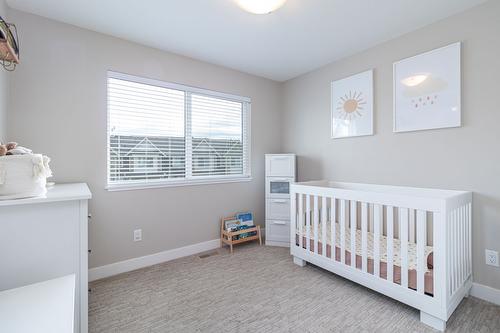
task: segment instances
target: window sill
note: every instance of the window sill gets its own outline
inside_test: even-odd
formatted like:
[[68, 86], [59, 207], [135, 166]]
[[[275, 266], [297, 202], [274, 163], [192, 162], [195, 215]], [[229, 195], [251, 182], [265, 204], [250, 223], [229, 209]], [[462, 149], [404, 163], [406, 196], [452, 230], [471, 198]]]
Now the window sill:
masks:
[[117, 185], [119, 184], [107, 185], [105, 189], [111, 192], [116, 191], [143, 190], [150, 189], [170, 187], [193, 186], [201, 185], [222, 184], [227, 183], [248, 182], [252, 180], [252, 177], [248, 176], [249, 177], [244, 177], [212, 178], [196, 179], [173, 181], [169, 181], [145, 183], [129, 184]]

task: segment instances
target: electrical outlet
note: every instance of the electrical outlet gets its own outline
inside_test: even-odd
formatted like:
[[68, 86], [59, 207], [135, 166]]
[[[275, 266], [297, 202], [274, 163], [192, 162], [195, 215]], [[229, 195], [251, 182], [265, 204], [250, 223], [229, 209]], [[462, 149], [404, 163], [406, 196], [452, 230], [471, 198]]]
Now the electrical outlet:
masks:
[[136, 229], [138, 230], [134, 230], [134, 232], [133, 236], [134, 242], [141, 241], [142, 241], [142, 229]]
[[499, 267], [499, 252], [487, 249], [485, 251], [485, 255], [486, 263], [487, 265]]

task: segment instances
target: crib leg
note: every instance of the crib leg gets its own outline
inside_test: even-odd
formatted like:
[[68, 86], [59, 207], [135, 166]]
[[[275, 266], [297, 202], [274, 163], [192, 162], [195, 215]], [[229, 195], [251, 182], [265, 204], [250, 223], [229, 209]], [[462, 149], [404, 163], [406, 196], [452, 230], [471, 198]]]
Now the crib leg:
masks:
[[445, 321], [427, 313], [420, 311], [420, 321], [425, 324], [435, 329], [443, 332], [446, 328], [446, 321]]
[[299, 258], [294, 256], [293, 258], [293, 262], [297, 265], [301, 267], [304, 267], [306, 265], [306, 261], [303, 260]]

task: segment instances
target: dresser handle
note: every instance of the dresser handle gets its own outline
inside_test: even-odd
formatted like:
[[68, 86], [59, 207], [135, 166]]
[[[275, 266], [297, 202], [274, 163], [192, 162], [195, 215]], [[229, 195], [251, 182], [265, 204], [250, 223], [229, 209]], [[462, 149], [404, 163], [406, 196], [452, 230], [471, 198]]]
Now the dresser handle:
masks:
[[284, 221], [273, 221], [273, 224], [280, 225], [286, 225], [286, 222]]
[[287, 200], [281, 199], [282, 200], [278, 199], [272, 199], [271, 201], [274, 203], [280, 203], [282, 204], [287, 203]]

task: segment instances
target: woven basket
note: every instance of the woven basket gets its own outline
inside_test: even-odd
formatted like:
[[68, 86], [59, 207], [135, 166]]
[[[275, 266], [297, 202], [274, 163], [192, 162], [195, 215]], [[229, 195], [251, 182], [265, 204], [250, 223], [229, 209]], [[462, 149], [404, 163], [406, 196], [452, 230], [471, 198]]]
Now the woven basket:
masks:
[[30, 154], [26, 155], [9, 155], [0, 157], [0, 200], [23, 198], [41, 196], [46, 195], [46, 179], [52, 175], [49, 165], [50, 158], [39, 154]]

